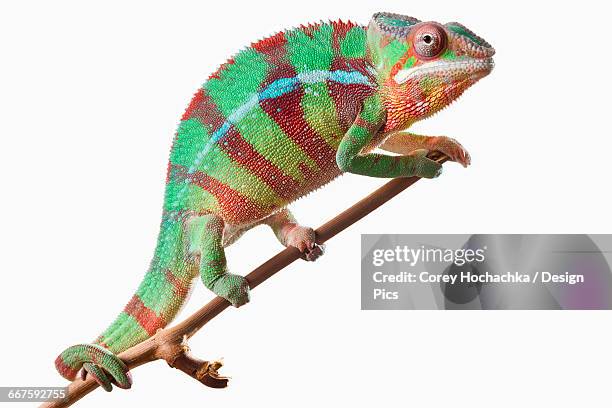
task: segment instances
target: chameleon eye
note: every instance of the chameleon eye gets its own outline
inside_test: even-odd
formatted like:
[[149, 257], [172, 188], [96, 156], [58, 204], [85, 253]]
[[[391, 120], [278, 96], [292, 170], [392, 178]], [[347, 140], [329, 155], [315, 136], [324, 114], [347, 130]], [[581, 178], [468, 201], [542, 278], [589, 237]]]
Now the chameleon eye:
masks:
[[426, 23], [416, 29], [414, 35], [414, 48], [419, 57], [426, 59], [435, 58], [443, 52], [447, 43], [447, 37], [446, 33], [442, 27], [436, 24], [430, 23]]

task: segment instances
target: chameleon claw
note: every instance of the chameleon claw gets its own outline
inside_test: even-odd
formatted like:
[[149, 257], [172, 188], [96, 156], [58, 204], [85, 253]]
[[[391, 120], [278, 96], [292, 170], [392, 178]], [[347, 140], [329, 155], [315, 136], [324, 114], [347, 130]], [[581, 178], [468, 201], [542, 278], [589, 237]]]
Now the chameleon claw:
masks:
[[321, 244], [321, 245], [314, 243], [310, 246], [310, 247], [303, 252], [301, 258], [307, 261], [314, 261], [324, 254], [325, 250], [325, 246]]

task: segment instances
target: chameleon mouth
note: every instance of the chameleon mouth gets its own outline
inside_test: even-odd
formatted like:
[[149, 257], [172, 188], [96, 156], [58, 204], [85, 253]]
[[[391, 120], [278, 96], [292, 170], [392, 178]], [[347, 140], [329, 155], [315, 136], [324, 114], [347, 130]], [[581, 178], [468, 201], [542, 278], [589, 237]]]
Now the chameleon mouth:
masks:
[[477, 80], [489, 74], [494, 68], [494, 61], [491, 57], [478, 59], [473, 58], [457, 61], [433, 61], [408, 70], [400, 70], [394, 77], [396, 83], [403, 84], [409, 81], [421, 78], [426, 76], [431, 77], [447, 78], [452, 80], [469, 79]]

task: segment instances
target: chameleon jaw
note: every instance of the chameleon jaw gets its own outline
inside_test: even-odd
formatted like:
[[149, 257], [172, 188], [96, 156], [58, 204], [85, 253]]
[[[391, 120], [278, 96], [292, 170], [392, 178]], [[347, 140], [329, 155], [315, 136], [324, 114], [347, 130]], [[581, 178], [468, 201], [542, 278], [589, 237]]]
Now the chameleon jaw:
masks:
[[412, 68], [399, 70], [393, 78], [397, 84], [403, 84], [409, 81], [417, 79], [426, 76], [459, 79], [458, 77], [467, 77], [479, 79], [489, 74], [494, 67], [494, 61], [491, 57], [480, 59], [469, 59], [457, 61], [433, 61]]

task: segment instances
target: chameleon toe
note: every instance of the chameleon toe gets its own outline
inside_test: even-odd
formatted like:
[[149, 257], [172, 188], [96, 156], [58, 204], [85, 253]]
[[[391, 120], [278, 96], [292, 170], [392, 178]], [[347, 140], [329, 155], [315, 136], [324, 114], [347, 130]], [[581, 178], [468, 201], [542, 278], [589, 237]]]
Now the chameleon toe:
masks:
[[302, 255], [302, 259], [306, 260], [307, 261], [314, 261], [324, 254], [324, 245], [314, 244], [311, 248], [307, 249]]

